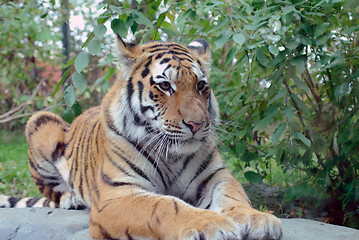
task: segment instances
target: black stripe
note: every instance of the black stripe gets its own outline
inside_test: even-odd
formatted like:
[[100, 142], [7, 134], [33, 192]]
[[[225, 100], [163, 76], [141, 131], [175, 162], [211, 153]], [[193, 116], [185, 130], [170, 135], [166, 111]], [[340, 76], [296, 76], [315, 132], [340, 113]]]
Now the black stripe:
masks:
[[112, 239], [112, 236], [103, 228], [105, 227], [101, 227], [103, 226], [99, 224], [94, 222], [94, 221], [90, 219], [90, 224], [92, 224], [99, 228], [100, 230], [101, 235], [103, 235], [100, 237], [104, 237], [106, 239]]
[[95, 132], [94, 133], [96, 149], [97, 154], [99, 154], [99, 146], [98, 144], [99, 132], [101, 124], [102, 123], [98, 120], [96, 124], [98, 126]]
[[106, 113], [105, 114], [106, 124], [109, 129], [118, 135], [122, 137], [123, 137], [121, 133], [119, 131], [115, 126], [108, 110], [104, 112]]
[[142, 96], [144, 87], [142, 82], [138, 81], [137, 83], [139, 88], [139, 96], [140, 108], [143, 115], [146, 111], [150, 110], [154, 112], [154, 108], [151, 106], [143, 106], [142, 101]]
[[177, 201], [174, 199], [173, 198], [173, 202], [176, 216], [179, 212], [179, 210]]
[[151, 76], [150, 79], [150, 85], [153, 86], [153, 85], [157, 85], [155, 81], [153, 80], [153, 76]]
[[171, 63], [170, 65], [169, 63], [166, 68], [163, 70], [162, 75], [166, 76], [168, 78], [165, 74], [165, 73], [168, 69], [172, 67]]
[[26, 200], [26, 205], [27, 207], [31, 207], [37, 203], [41, 198], [39, 197], [37, 198], [30, 198], [27, 202]]
[[102, 181], [111, 186], [116, 187], [123, 186], [134, 185], [134, 184], [126, 182], [124, 182], [112, 181], [112, 179], [102, 171], [101, 172], [101, 177]]
[[147, 75], [148, 75], [150, 71], [149, 66], [152, 62], [152, 58], [151, 56], [147, 62], [144, 67], [145, 67], [141, 74], [144, 79]]
[[41, 127], [40, 126], [45, 124], [50, 121], [57, 122], [55, 123], [62, 124], [62, 122], [58, 119], [52, 116], [47, 115], [43, 115], [41, 116], [35, 120], [35, 128]]
[[192, 155], [187, 156], [185, 160], [181, 169], [179, 170], [177, 175], [170, 181], [170, 185], [172, 185], [182, 174], [187, 167], [189, 162], [194, 158], [195, 154], [190, 154]]
[[127, 99], [130, 106], [131, 104], [131, 99], [134, 92], [133, 84], [132, 81], [132, 77], [130, 77], [127, 84], [127, 96], [128, 94]]
[[53, 200], [57, 206], [58, 205], [59, 205], [61, 197], [62, 197], [62, 193], [60, 192], [54, 192], [54, 196], [50, 199], [54, 199]]
[[174, 47], [178, 47], [183, 49], [184, 50], [186, 49], [181, 45], [177, 43], [162, 42], [158, 42], [157, 44], [147, 47], [145, 50], [161, 47], [169, 47], [167, 48]]
[[73, 148], [73, 160], [72, 165], [70, 171], [70, 181], [69, 181], [72, 188], [73, 188], [74, 184], [75, 181], [76, 183], [76, 178], [79, 172], [78, 170], [79, 166], [79, 157], [82, 157], [78, 155], [79, 151], [79, 147], [83, 145], [82, 142], [86, 134], [86, 129], [83, 128], [85, 127], [81, 127], [80, 132], [81, 130], [79, 140], [77, 145], [76, 143], [76, 147]]
[[134, 240], [134, 238], [130, 235], [129, 230], [129, 228], [127, 228], [126, 231], [126, 235], [128, 239], [129, 240]]
[[212, 150], [212, 151], [206, 158], [202, 163], [197, 170], [195, 174], [187, 186], [181, 197], [182, 199], [183, 197], [189, 188], [189, 187], [196, 178], [207, 168], [211, 161], [212, 161], [215, 150]]
[[[128, 159], [119, 152], [113, 149], [112, 148], [112, 152], [113, 152], [118, 156], [124, 160], [125, 160], [125, 161], [132, 169], [134, 171], [143, 178], [150, 182], [151, 182], [152, 185], [155, 186], [150, 180], [146, 174], [139, 168], [135, 165]], [[117, 150], [119, 150], [123, 152], [121, 148], [120, 150], [117, 146], [115, 146]]]
[[168, 58], [163, 58], [165, 59], [162, 59], [160, 63], [161, 65], [165, 63], [167, 63], [172, 59]]
[[65, 149], [65, 144], [62, 142], [58, 142], [55, 149], [52, 154], [52, 160], [54, 161], [58, 160], [61, 156], [63, 156]]
[[[90, 169], [91, 170], [93, 179], [94, 179], [94, 169], [95, 167], [92, 163], [94, 162], [93, 147], [91, 147], [91, 152], [89, 148], [91, 143], [92, 146], [93, 137], [94, 135], [94, 131], [96, 127], [99, 122], [99, 119], [97, 119], [93, 125], [91, 130], [90, 131], [90, 137], [87, 146], [86, 150], [87, 156], [88, 161], [85, 161], [84, 165], [85, 181], [87, 186], [87, 190], [89, 190], [89, 185], [90, 187], [89, 180], [89, 175], [90, 173], [88, 171], [88, 164], [91, 164]], [[92, 199], [92, 190], [88, 191], [88, 192], [90, 196], [90, 199]]]
[[202, 162], [202, 163], [199, 168], [198, 168], [194, 177], [193, 180], [198, 176], [206, 169], [213, 159], [213, 157], [215, 150], [212, 150], [212, 151], [206, 158], [204, 162]]
[[211, 174], [204, 180], [198, 185], [197, 189], [196, 198], [196, 202], [200, 201], [199, 200], [202, 196], [203, 192], [207, 186], [207, 185], [214, 176], [215, 175], [221, 170], [226, 168], [223, 167], [216, 170], [216, 171]]
[[155, 58], [155, 60], [160, 59], [158, 58], [162, 58], [165, 53], [166, 52], [162, 52], [162, 53], [157, 54]]
[[51, 202], [53, 202], [51, 200], [47, 199], [46, 199], [43, 204], [44, 207], [49, 207]]
[[112, 165], [122, 172], [127, 176], [131, 177], [135, 177], [132, 175], [123, 168], [116, 162], [114, 161], [106, 150], [105, 148], [104, 151], [106, 155], [106, 156], [108, 159], [112, 164]]
[[136, 149], [144, 155], [144, 156], [151, 164], [155, 169], [160, 177], [163, 184], [166, 190], [168, 189], [167, 183], [164, 178], [162, 173], [158, 166], [158, 163], [145, 151], [143, 151], [142, 146], [141, 146], [138, 144], [128, 140]]
[[150, 71], [149, 68], [145, 68], [142, 72], [141, 74], [144, 79], [147, 75], [148, 75]]
[[182, 51], [186, 53], [190, 53], [186, 50], [188, 49], [186, 49], [181, 46], [181, 47], [177, 45], [178, 46], [175, 46], [172, 48], [173, 50]]
[[[84, 183], [86, 182], [82, 181], [85, 179], [88, 186], [87, 173], [87, 168], [88, 164], [90, 161], [91, 160], [89, 154], [89, 145], [92, 144], [92, 134], [94, 130], [95, 124], [91, 123], [93, 124], [91, 130], [89, 130], [89, 127], [91, 126], [86, 127], [86, 132], [84, 136], [85, 141], [82, 142], [81, 146], [81, 150], [79, 155], [81, 160], [80, 175], [80, 181], [79, 190], [82, 198], [83, 196], [84, 198]], [[86, 146], [86, 151], [85, 148], [85, 144]]]
[[12, 208], [15, 207], [15, 206], [17, 203], [18, 202], [23, 198], [20, 198], [10, 197], [8, 200], [10, 204], [11, 209]]

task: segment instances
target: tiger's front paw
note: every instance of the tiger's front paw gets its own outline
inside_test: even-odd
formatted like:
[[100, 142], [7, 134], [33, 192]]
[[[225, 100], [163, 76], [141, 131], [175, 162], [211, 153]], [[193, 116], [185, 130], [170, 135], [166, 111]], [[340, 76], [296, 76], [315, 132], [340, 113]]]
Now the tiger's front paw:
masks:
[[224, 210], [222, 214], [229, 216], [235, 220], [241, 227], [245, 229], [241, 239], [252, 240], [258, 240], [271, 239], [276, 240], [280, 239], [282, 235], [282, 231], [281, 222], [278, 218], [271, 214], [258, 211], [252, 208], [244, 207], [233, 207], [228, 210]]
[[181, 231], [180, 238], [178, 239], [189, 240], [229, 240], [240, 239], [243, 234], [245, 229], [242, 227], [232, 219], [211, 211], [205, 210], [206, 211], [194, 217], [194, 218], [184, 225], [184, 227]]

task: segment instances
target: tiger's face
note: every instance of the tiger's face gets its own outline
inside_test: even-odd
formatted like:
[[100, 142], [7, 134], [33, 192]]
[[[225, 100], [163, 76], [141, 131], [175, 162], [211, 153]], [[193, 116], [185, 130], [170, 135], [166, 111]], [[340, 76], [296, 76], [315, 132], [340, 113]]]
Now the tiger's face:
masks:
[[[112, 115], [114, 119], [114, 126], [129, 140], [144, 147], [148, 147], [163, 154], [191, 154], [198, 150], [210, 137], [218, 120], [218, 106], [208, 82], [210, 55], [208, 42], [202, 40], [194, 41], [187, 47], [171, 42], [154, 42], [139, 46], [130, 45], [119, 39], [123, 63], [125, 69], [122, 77], [124, 81], [119, 100], [120, 106], [113, 107]], [[119, 111], [116, 115], [115, 111]]]

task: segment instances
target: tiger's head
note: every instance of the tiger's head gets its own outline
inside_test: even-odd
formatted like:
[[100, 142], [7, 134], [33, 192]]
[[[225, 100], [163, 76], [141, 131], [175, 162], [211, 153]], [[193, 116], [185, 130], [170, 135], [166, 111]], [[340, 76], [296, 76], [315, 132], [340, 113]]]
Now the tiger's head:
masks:
[[167, 154], [191, 154], [198, 150], [204, 143], [210, 139], [219, 118], [218, 105], [208, 81], [211, 61], [209, 45], [205, 40], [197, 40], [192, 42], [186, 47], [173, 42], [152, 42], [141, 45], [137, 45], [126, 43], [118, 36], [117, 40], [120, 51], [119, 57], [123, 73], [120, 78], [105, 98], [103, 106], [106, 110], [104, 115], [109, 128], [127, 139], [133, 143], [144, 147], [155, 148]]

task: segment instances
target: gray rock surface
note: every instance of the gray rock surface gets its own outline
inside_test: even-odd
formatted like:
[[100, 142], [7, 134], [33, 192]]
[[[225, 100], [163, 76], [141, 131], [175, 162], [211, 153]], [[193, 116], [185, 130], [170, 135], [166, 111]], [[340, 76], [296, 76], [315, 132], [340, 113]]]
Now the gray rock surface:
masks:
[[[46, 208], [4, 209], [0, 209], [0, 240], [90, 240], [88, 229], [88, 211], [67, 210]], [[352, 229], [344, 227], [327, 224], [315, 221], [300, 219], [282, 219], [284, 234], [282, 240], [344, 240], [348, 239], [355, 240], [359, 239], [359, 230]]]

